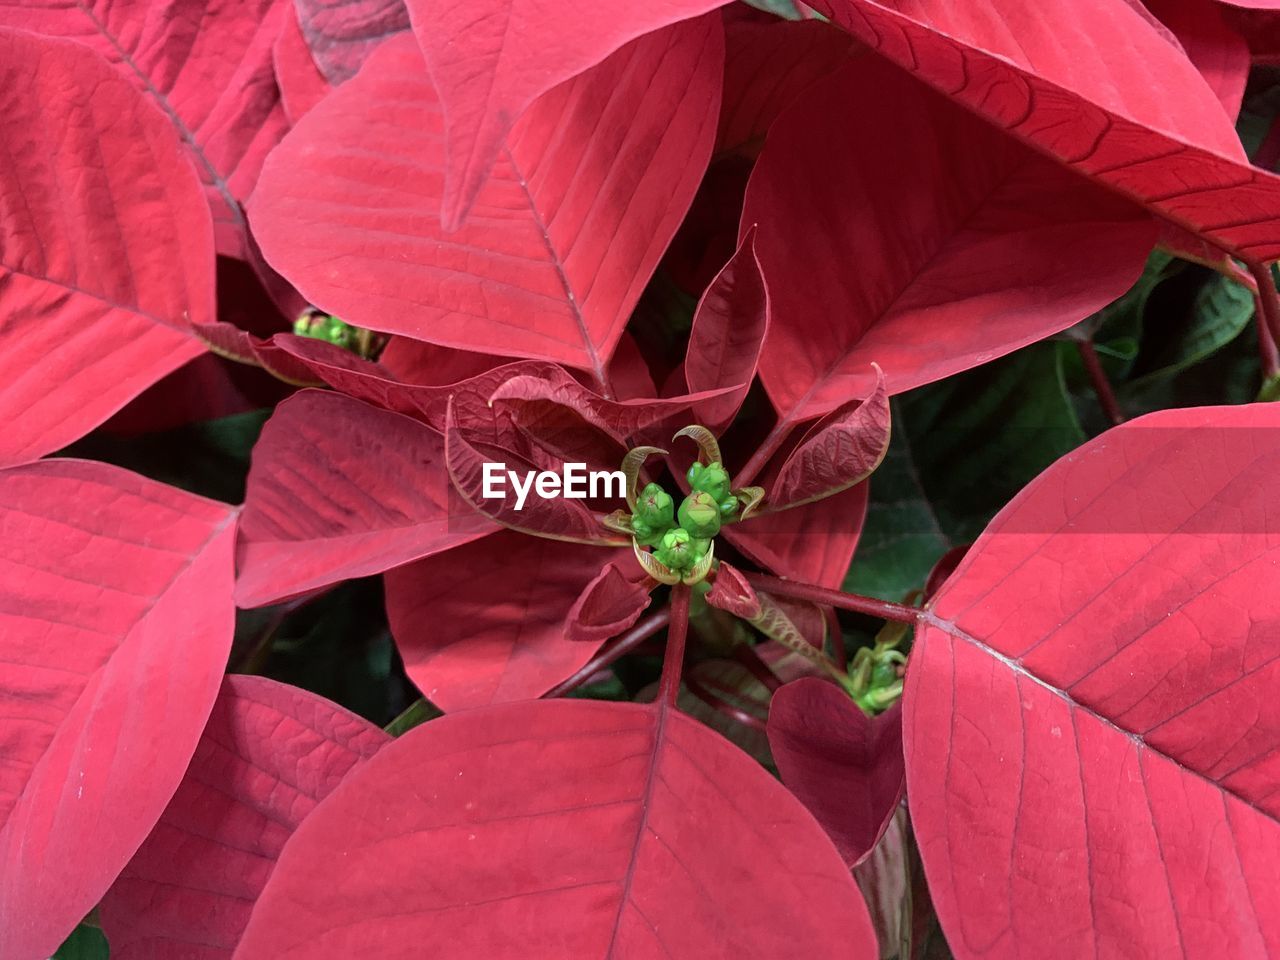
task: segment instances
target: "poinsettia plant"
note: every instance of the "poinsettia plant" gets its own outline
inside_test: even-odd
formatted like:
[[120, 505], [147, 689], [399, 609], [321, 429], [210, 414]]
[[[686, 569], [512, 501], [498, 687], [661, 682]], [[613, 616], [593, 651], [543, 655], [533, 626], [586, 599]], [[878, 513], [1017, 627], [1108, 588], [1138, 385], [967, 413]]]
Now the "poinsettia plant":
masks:
[[1280, 718], [1268, 693], [1280, 676], [1280, 350], [1279, 4], [1266, 0], [838, 0], [576, 5], [495, 0], [255, 0], [246, 3], [24, 0], [0, 7], [0, 867], [0, 956], [7, 958], [522, 958], [1265, 957], [1280, 954]]

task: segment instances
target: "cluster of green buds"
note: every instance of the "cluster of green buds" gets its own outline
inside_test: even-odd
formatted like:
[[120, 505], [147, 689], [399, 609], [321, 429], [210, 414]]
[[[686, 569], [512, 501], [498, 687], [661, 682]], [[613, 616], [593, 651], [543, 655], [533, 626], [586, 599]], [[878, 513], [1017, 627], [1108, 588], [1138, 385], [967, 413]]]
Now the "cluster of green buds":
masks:
[[873, 646], [859, 649], [850, 664], [848, 690], [855, 702], [869, 715], [873, 716], [886, 710], [902, 696], [906, 655], [898, 648], [908, 633], [908, 626], [900, 623], [889, 623], [882, 629]]
[[641, 447], [629, 452], [623, 463], [623, 470], [628, 479], [630, 514], [620, 512], [611, 519], [610, 527], [631, 535], [639, 560], [648, 573], [660, 582], [695, 584], [704, 580], [714, 565], [714, 539], [724, 524], [745, 515], [762, 499], [763, 491], [753, 488], [733, 492], [729, 473], [722, 464], [718, 443], [705, 427], [690, 426], [675, 435], [692, 437], [698, 444], [701, 456], [687, 471], [690, 491], [677, 508], [673, 497], [660, 484], [651, 482], [637, 491], [639, 474], [644, 461], [651, 454], [667, 452], [653, 447]]
[[294, 322], [294, 334], [301, 336], [323, 340], [346, 349], [350, 348], [354, 342], [356, 329], [335, 316], [311, 311], [306, 311]]

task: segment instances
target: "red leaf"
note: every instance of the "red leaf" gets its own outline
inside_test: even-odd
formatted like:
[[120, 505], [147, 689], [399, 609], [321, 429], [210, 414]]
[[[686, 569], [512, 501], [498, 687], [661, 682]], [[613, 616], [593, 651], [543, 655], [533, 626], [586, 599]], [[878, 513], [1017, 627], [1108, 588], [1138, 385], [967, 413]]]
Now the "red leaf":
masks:
[[0, 250], [0, 332], [4, 345], [0, 392], [0, 467], [32, 459], [61, 448], [99, 424], [150, 385], [204, 351], [191, 332], [189, 323], [214, 320], [214, 257], [209, 215], [197, 178], [167, 121], [103, 60], [82, 45], [0, 29], [0, 86], [8, 92], [0, 116], [0, 140], [11, 148], [0, 168], [0, 202], [5, 208], [4, 242]]
[[169, 957], [230, 958], [284, 844], [307, 815], [351, 771], [391, 739], [374, 725], [314, 694], [261, 677], [233, 676], [226, 678], [186, 775], [158, 824], [103, 899], [98, 911], [115, 960]]
[[849, 58], [854, 46], [846, 33], [818, 20], [801, 21], [725, 19], [726, 49], [725, 84], [716, 147], [717, 152], [739, 151], [752, 155], [757, 152], [774, 120], [794, 100], [816, 81], [832, 73]]
[[761, 603], [754, 590], [741, 573], [726, 561], [720, 561], [717, 568], [711, 590], [706, 594], [705, 601], [713, 606], [727, 611], [745, 620], [753, 620], [761, 615]]
[[1145, 0], [1146, 5], [1173, 33], [1181, 47], [1218, 98], [1230, 118], [1234, 120], [1239, 114], [1251, 65], [1250, 51], [1243, 37], [1228, 22], [1226, 13], [1216, 0]]
[[835, 495], [867, 479], [883, 460], [888, 450], [891, 430], [891, 413], [883, 376], [877, 368], [877, 382], [873, 393], [865, 400], [851, 402], [837, 409], [813, 426], [783, 463], [777, 476], [770, 484], [765, 507], [769, 510], [789, 509]]
[[[511, 363], [511, 358], [470, 351], [458, 350], [404, 337], [393, 337], [379, 356], [378, 363], [395, 378], [409, 383], [442, 385], [454, 383], [477, 376], [499, 366]], [[492, 388], [485, 392], [491, 395]]]
[[911, 654], [903, 711], [909, 801], [935, 905], [957, 958], [998, 956], [1261, 957], [1280, 952], [1280, 797], [1275, 790], [1280, 724], [1275, 688], [1280, 679], [1280, 520], [1275, 509], [1280, 453], [1280, 411], [1269, 405], [1167, 411], [1125, 424], [1065, 457], [1038, 478], [994, 520], [937, 596]]
[[782, 957], [844, 957], [873, 960], [878, 954], [864, 903], [844, 865], [803, 808], [753, 760], [683, 714], [661, 707], [593, 702], [554, 701], [508, 705], [447, 716], [414, 729], [392, 743], [344, 782], [299, 829], [284, 852], [246, 933], [237, 960], [332, 956], [393, 960], [420, 956], [425, 943], [440, 960], [574, 957], [772, 960]]
[[252, 190], [264, 159], [289, 126], [280, 105], [272, 60], [272, 45], [292, 4], [284, 0], [245, 0], [235, 3], [217, 3], [210, 0], [169, 0], [165, 3], [132, 0], [23, 0], [0, 4], [0, 25], [80, 41], [113, 63], [136, 89], [153, 100], [175, 127], [205, 187], [218, 235], [218, 251], [237, 257], [249, 257], [245, 242], [246, 225], [239, 205]]
[[695, 312], [685, 362], [685, 377], [690, 390], [699, 393], [734, 387], [730, 394], [700, 401], [693, 407], [696, 420], [719, 435], [736, 415], [754, 379], [761, 350], [769, 325], [769, 294], [755, 249], [755, 227], [749, 229], [738, 250], [706, 290]]
[[864, 861], [884, 833], [896, 811], [904, 789], [901, 712], [898, 704], [874, 719], [867, 716], [841, 689], [826, 680], [802, 677], [776, 691], [771, 702], [768, 724], [769, 744], [784, 784], [803, 802], [825, 828], [850, 866]]
[[540, 696], [583, 666], [605, 638], [601, 636], [590, 642], [572, 640], [566, 633], [566, 621], [577, 597], [605, 564], [621, 555], [615, 550], [603, 550], [505, 531], [479, 541], [386, 574], [387, 614], [408, 675], [429, 700], [446, 711]]
[[832, 497], [793, 510], [752, 515], [747, 521], [722, 527], [722, 535], [753, 561], [778, 575], [831, 587], [839, 587], [847, 572], [866, 516], [868, 491], [865, 482]]
[[319, 68], [303, 35], [296, 14], [284, 17], [280, 32], [273, 47], [273, 65], [280, 92], [282, 105], [291, 124], [295, 124], [329, 92], [330, 84]]
[[153, 827], [178, 786], [217, 693], [233, 632], [232, 580], [233, 512], [227, 507], [103, 464], [53, 459], [0, 472], [0, 708], [4, 718], [4, 762], [0, 776], [0, 956], [21, 960], [47, 958], [93, 907]]
[[409, 29], [409, 17], [403, 0], [295, 0], [301, 32], [324, 76], [335, 85], [342, 83], [354, 76], [377, 47], [388, 38]]
[[718, 21], [703, 19], [642, 39], [540, 100], [513, 131], [469, 225], [456, 233], [445, 233], [437, 217], [444, 146], [441, 108], [411, 37], [394, 38], [378, 50], [362, 73], [303, 118], [268, 162], [252, 206], [253, 225], [269, 260], [315, 303], [357, 325], [470, 350], [560, 361], [589, 370], [599, 377], [647, 280], [690, 203], [710, 151], [721, 75], [722, 37]]
[[896, 0], [832, 0], [832, 16], [857, 38], [1010, 133], [1084, 175], [1114, 189], [1249, 262], [1280, 258], [1280, 178], [1251, 167], [1221, 103], [1192, 65], [1122, 0], [1047, 0], [1030, 6], [1020, 0], [991, 0], [982, 4], [922, 4]]
[[[742, 223], [762, 225], [756, 246], [772, 292], [772, 326], [760, 365], [764, 384], [784, 421], [799, 421], [827, 413], [852, 398], [869, 396], [875, 384], [872, 362], [882, 366], [891, 395], [966, 369], [1072, 325], [1121, 295], [1138, 276], [1155, 238], [1155, 226], [1133, 206], [1072, 176], [881, 61], [863, 57], [819, 83], [778, 120], [750, 181]], [[834, 154], [843, 158], [840, 177], [796, 176], [797, 169], [816, 169]], [[851, 283], [848, 264], [856, 262], [857, 280]]]
[[577, 641], [603, 641], [619, 634], [634, 624], [651, 602], [650, 591], [655, 584], [647, 578], [638, 579], [628, 575], [617, 560], [605, 566], [598, 576], [585, 587], [569, 611], [566, 625], [568, 638]]
[[347, 579], [374, 574], [473, 540], [495, 529], [453, 494], [446, 470], [442, 437], [417, 422], [336, 394], [306, 389], [282, 402], [265, 426], [253, 454], [240, 526], [236, 595], [239, 606], [259, 606]]
[[[239, 363], [260, 366], [279, 379], [295, 385], [320, 386], [325, 382], [312, 372], [310, 363], [300, 362], [276, 344], [274, 338], [265, 340], [227, 322], [219, 321], [212, 324], [194, 324], [193, 328], [196, 335], [216, 355]], [[321, 348], [347, 353], [332, 344], [320, 344]]]
[[[550, 5], [518, 0], [481, 0], [465, 6], [440, 0], [407, 0], [415, 30], [447, 120], [448, 150], [441, 163], [444, 180], [439, 217], [446, 231], [456, 231], [477, 203], [483, 208], [486, 179], [502, 167], [503, 144], [540, 99], [558, 85], [571, 83], [631, 42], [668, 44], [664, 36], [715, 34], [715, 60], [722, 60], [720, 16], [704, 16], [692, 30], [686, 21], [724, 5], [725, 0], [662, 0], [650, 4]], [[655, 79], [662, 83], [676, 79], [669, 95], [697, 100], [696, 113], [709, 106], [712, 125], [718, 108], [721, 65], [716, 63], [715, 92], [704, 80], [685, 88], [686, 80], [667, 77], [667, 71], [684, 72], [674, 64], [664, 66]], [[700, 150], [684, 151], [684, 160], [701, 175]], [[623, 107], [630, 120], [631, 107]]]

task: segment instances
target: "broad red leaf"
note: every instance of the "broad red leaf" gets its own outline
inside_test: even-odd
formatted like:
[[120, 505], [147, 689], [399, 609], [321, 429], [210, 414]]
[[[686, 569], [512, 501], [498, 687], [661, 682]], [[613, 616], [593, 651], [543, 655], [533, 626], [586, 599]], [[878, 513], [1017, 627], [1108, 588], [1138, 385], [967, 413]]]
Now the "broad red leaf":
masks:
[[1280, 675], [1280, 519], [1275, 510], [1280, 455], [1280, 410], [1270, 405], [1168, 411], [1132, 421], [1065, 457], [1038, 478], [995, 519], [935, 599], [911, 654], [903, 709], [909, 802], [937, 911], [956, 957], [1263, 957], [1280, 952], [1280, 796], [1275, 789], [1280, 727], [1275, 691]]
[[755, 229], [750, 228], [738, 250], [708, 287], [695, 312], [684, 367], [686, 381], [691, 392], [703, 392], [735, 387], [728, 395], [702, 400], [693, 407], [696, 420], [719, 435], [736, 415], [754, 379], [761, 350], [769, 325], [769, 293], [755, 250]]
[[240, 206], [252, 190], [265, 157], [289, 126], [280, 105], [272, 60], [272, 46], [292, 5], [288, 0], [243, 0], [232, 4], [210, 0], [171, 0], [161, 4], [148, 0], [0, 0], [0, 25], [81, 41], [112, 62], [137, 90], [153, 100], [177, 130], [204, 185], [218, 234], [218, 251], [234, 256], [249, 257], [245, 241], [246, 226]]
[[514, 128], [469, 225], [456, 233], [445, 233], [436, 214], [444, 159], [444, 130], [440, 104], [411, 37], [395, 37], [377, 50], [364, 70], [301, 120], [268, 162], [250, 212], [267, 259], [315, 303], [357, 325], [481, 352], [555, 360], [590, 370], [600, 379], [627, 319], [694, 193], [710, 152], [721, 79], [723, 35], [718, 21], [707, 17], [636, 41], [604, 63], [548, 94]]
[[303, 35], [296, 14], [284, 17], [280, 32], [273, 47], [273, 65], [283, 108], [291, 124], [295, 124], [330, 91], [330, 83], [319, 68]]
[[622, 556], [619, 552], [504, 531], [483, 540], [390, 572], [385, 576], [388, 618], [408, 675], [428, 699], [445, 711], [537, 697], [574, 673], [587, 662], [606, 637], [575, 641], [568, 636], [566, 621], [578, 596], [604, 565]]
[[607, 381], [615, 398], [621, 400], [648, 398], [659, 396], [651, 371], [633, 336], [624, 332], [610, 361], [607, 371]]
[[216, 696], [232, 638], [233, 510], [104, 464], [55, 459], [0, 471], [0, 704], [4, 719], [4, 763], [0, 765], [0, 956], [14, 960], [47, 959], [99, 899], [148, 834], [180, 782]]
[[226, 678], [182, 783], [152, 832], [103, 899], [98, 911], [114, 960], [150, 960], [154, 958], [229, 959], [285, 842], [310, 811], [351, 771], [391, 739], [376, 726], [314, 694], [261, 677], [233, 676]]
[[339, 84], [353, 77], [377, 46], [389, 38], [409, 29], [409, 15], [402, 0], [292, 0], [296, 4], [301, 32], [324, 76], [333, 84]]
[[[874, 361], [882, 367], [891, 395], [966, 369], [1070, 326], [1120, 296], [1136, 278], [1155, 239], [1155, 226], [1139, 209], [1075, 177], [885, 63], [864, 56], [817, 84], [777, 120], [748, 187], [742, 223], [761, 225], [756, 246], [772, 292], [771, 330], [760, 364], [762, 379], [784, 422], [825, 414], [853, 398], [869, 396], [875, 384]], [[798, 176], [796, 170], [819, 169], [832, 154], [842, 157], [840, 176]], [[857, 283], [850, 282], [850, 263], [856, 263]]]
[[835, 71], [851, 54], [853, 45], [847, 34], [837, 28], [817, 20], [798, 21], [741, 19], [725, 19], [726, 55], [724, 92], [716, 145], [717, 152], [740, 151], [749, 154], [757, 153], [772, 123], [783, 110], [817, 80]]
[[803, 678], [787, 684], [773, 694], [768, 721], [769, 744], [783, 782], [805, 804], [831, 836], [848, 865], [863, 862], [887, 829], [902, 797], [904, 786], [901, 713], [898, 704], [874, 719], [866, 715], [843, 691], [828, 681], [816, 678]]
[[552, 700], [496, 707], [436, 719], [395, 740], [349, 778], [305, 821], [284, 851], [245, 935], [236, 960], [271, 960], [323, 956], [393, 960], [420, 956], [425, 943], [440, 960], [574, 957], [772, 960], [782, 957], [841, 957], [870, 960], [878, 955], [866, 908], [847, 870], [808, 813], [753, 760], [701, 725], [668, 707]]
[[395, 378], [409, 383], [445, 385], [472, 378], [493, 368], [511, 363], [511, 358], [495, 355], [454, 349], [404, 337], [393, 337], [377, 360]]
[[253, 454], [239, 534], [237, 601], [243, 607], [259, 606], [350, 578], [371, 575], [472, 540], [496, 529], [453, 494], [444, 462], [444, 444], [440, 435], [415, 421], [336, 394], [306, 389], [281, 403], [265, 426]]
[[1280, 256], [1280, 178], [1251, 167], [1221, 103], [1191, 63], [1123, 0], [1047, 0], [1030, 5], [1020, 0], [990, 0], [981, 4], [941, 4], [907, 0], [830, 0], [832, 17], [860, 40], [1014, 136], [1247, 261], [1267, 261]]
[[651, 602], [650, 592], [655, 583], [646, 577], [640, 577], [634, 561], [625, 566], [617, 560], [605, 566], [598, 576], [584, 589], [571, 608], [566, 621], [566, 631], [570, 639], [582, 641], [602, 641], [619, 634], [634, 624]]
[[853, 401], [838, 408], [811, 428], [783, 463], [777, 475], [769, 484], [765, 510], [789, 509], [835, 495], [866, 479], [880, 464], [888, 451], [891, 429], [891, 413], [884, 379], [877, 369], [876, 387], [870, 397], [862, 401]]
[[214, 257], [209, 211], [187, 156], [165, 118], [103, 60], [83, 45], [0, 29], [0, 88], [6, 91], [0, 115], [0, 140], [9, 148], [0, 170], [0, 204], [6, 212], [0, 248], [0, 422], [0, 466], [25, 461], [59, 449], [92, 429], [151, 384], [204, 351], [189, 324], [214, 320]]
[[837, 495], [794, 510], [752, 515], [747, 521], [722, 527], [722, 535], [753, 561], [781, 576], [837, 588], [842, 583], [856, 547], [866, 513], [868, 500], [867, 484], [863, 483]]
[[1251, 64], [1249, 47], [1242, 35], [1228, 22], [1226, 12], [1217, 0], [1145, 0], [1146, 7], [1171, 31], [1185, 53], [1217, 96], [1228, 116], [1234, 120], [1239, 113]]
[[[521, 0], [481, 0], [467, 5], [445, 0], [406, 0], [427, 67], [436, 85], [447, 124], [448, 149], [441, 166], [444, 179], [439, 218], [447, 231], [457, 230], [471, 211], [482, 216], [485, 182], [492, 172], [501, 170], [504, 141], [540, 97], [587, 72], [639, 37], [645, 45], [667, 34], [687, 33], [688, 24], [679, 24], [724, 5], [725, 0], [659, 0], [648, 4], [550, 5]], [[700, 81], [684, 92], [715, 115], [719, 107], [719, 65], [714, 88]], [[698, 32], [714, 24], [717, 62], [722, 59], [720, 17], [703, 17]], [[700, 168], [697, 149], [684, 155]], [[658, 74], [664, 81], [667, 70], [682, 70], [670, 64]]]

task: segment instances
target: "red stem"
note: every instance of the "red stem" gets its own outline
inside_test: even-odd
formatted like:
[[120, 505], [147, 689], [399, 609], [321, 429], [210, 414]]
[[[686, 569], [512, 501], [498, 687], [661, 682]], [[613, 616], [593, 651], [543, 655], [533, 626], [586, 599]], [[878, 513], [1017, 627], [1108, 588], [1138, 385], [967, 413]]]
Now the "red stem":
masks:
[[666, 706], [675, 708], [679, 690], [689, 622], [690, 587], [684, 584], [675, 584], [671, 590], [670, 620], [665, 657], [656, 701]]
[[751, 484], [768, 461], [788, 437], [793, 425], [791, 420], [785, 417], [778, 421], [762, 443], [743, 467], [734, 474], [733, 481], [735, 488], [740, 488]]
[[575, 673], [542, 696], [544, 700], [563, 696], [583, 685], [596, 673], [611, 665], [623, 656], [632, 651], [667, 625], [671, 612], [669, 608], [662, 608], [641, 620], [625, 633], [619, 636], [611, 646], [600, 652]]
[[1270, 349], [1263, 348], [1264, 366], [1268, 364], [1275, 353], [1277, 344], [1280, 344], [1280, 295], [1277, 291], [1272, 271], [1269, 265], [1258, 263], [1248, 263], [1248, 268], [1257, 283], [1257, 301], [1259, 309], [1259, 327], [1265, 326], [1271, 342]]
[[1113, 425], [1121, 425], [1125, 420], [1116, 396], [1103, 368], [1092, 339], [1077, 340], [1080, 354], [1098, 400], [1105, 414]]
[[768, 728], [760, 719], [735, 706], [700, 683], [692, 675], [685, 679], [685, 684], [690, 692], [716, 711], [738, 723], [764, 733]]
[[733, 656], [741, 664], [764, 686], [772, 693], [783, 685], [782, 681], [762, 659], [752, 645], [744, 643], [733, 647]]
[[919, 609], [901, 604], [849, 593], [804, 582], [792, 581], [761, 573], [744, 572], [743, 576], [755, 588], [764, 592], [850, 610], [890, 621], [915, 624], [922, 614]]

